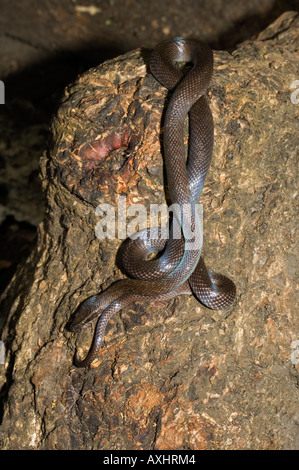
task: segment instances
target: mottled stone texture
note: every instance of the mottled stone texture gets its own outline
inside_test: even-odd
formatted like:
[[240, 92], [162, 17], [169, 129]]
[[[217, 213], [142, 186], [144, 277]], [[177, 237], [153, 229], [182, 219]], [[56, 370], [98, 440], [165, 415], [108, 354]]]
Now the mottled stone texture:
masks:
[[72, 364], [74, 350], [86, 351], [91, 341], [92, 327], [78, 335], [68, 332], [66, 326], [78, 304], [122, 275], [115, 265], [115, 256], [121, 240], [100, 241], [94, 236], [98, 218], [94, 209], [99, 202], [116, 203], [118, 195], [127, 195], [128, 202], [156, 203], [165, 198], [160, 129], [167, 93], [148, 73], [148, 51], [134, 51], [91, 70], [69, 87], [53, 124], [53, 145], [41, 161], [41, 173], [47, 201], [46, 218], [40, 226], [37, 244], [28, 261], [20, 267], [2, 299], [4, 325], [2, 338], [6, 346], [6, 364], [1, 366], [3, 414], [1, 440], [3, 449], [298, 449], [298, 368], [295, 343], [299, 338], [299, 327], [295, 286], [298, 276], [298, 247], [295, 242], [295, 224], [298, 208], [295, 116], [299, 107], [291, 102], [291, 83], [298, 78], [298, 16], [287, 12], [255, 40], [244, 43], [231, 53], [216, 51], [215, 70], [209, 94], [215, 125], [215, 152], [202, 197], [204, 208], [204, 254], [208, 266], [230, 276], [237, 283], [238, 297], [235, 308], [228, 312], [213, 312], [203, 307], [192, 297], [182, 296], [170, 302], [134, 303], [111, 320], [99, 359], [89, 369], [76, 369]]

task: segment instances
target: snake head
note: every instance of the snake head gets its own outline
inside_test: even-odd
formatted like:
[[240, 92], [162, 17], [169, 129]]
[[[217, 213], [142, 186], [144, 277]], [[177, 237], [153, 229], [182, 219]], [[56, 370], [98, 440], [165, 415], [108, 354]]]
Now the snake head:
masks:
[[78, 308], [73, 319], [71, 321], [68, 327], [69, 331], [76, 332], [80, 330], [97, 317], [98, 317], [101, 312], [105, 306], [102, 305], [101, 299], [101, 295], [96, 295], [89, 298], [82, 303]]

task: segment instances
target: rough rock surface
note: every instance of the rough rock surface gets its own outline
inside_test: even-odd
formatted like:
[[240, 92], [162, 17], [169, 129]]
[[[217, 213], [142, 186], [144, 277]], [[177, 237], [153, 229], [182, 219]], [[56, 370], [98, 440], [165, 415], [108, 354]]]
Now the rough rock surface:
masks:
[[298, 249], [295, 239], [297, 176], [295, 119], [298, 108], [291, 100], [291, 85], [297, 77], [298, 51], [298, 15], [290, 12], [282, 16], [255, 40], [242, 43], [233, 53], [215, 52], [215, 69], [209, 96], [215, 123], [215, 151], [201, 201], [204, 205], [204, 254], [208, 266], [233, 278], [238, 288], [237, 304], [230, 312], [213, 312], [203, 307], [193, 297], [181, 296], [170, 302], [134, 303], [111, 320], [98, 361], [87, 369], [76, 369], [72, 363], [75, 348], [86, 352], [92, 338], [92, 328], [79, 335], [68, 332], [66, 327], [76, 308], [82, 301], [122, 275], [115, 265], [115, 254], [122, 240], [98, 240], [94, 233], [99, 217], [94, 210], [100, 202], [115, 204], [119, 195], [126, 195], [129, 204], [163, 202], [165, 197], [160, 131], [167, 93], [148, 72], [148, 51], [137, 50], [90, 70], [66, 90], [64, 100], [53, 123], [53, 145], [41, 160], [41, 171], [47, 206], [45, 221], [40, 225], [37, 244], [28, 260], [17, 272], [2, 298], [2, 336], [6, 349], [5, 365], [0, 365], [2, 392], [3, 418], [0, 430], [2, 449], [293, 449], [299, 447], [298, 430], [298, 324], [295, 284], [298, 278]]

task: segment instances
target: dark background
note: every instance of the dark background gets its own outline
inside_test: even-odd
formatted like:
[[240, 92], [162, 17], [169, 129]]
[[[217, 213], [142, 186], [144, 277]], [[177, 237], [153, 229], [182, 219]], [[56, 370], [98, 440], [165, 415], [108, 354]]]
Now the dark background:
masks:
[[5, 105], [0, 105], [0, 241], [2, 250], [0, 256], [0, 293], [4, 289], [15, 271], [17, 264], [27, 256], [34, 242], [37, 226], [43, 216], [43, 197], [38, 171], [39, 158], [47, 146], [50, 133], [51, 116], [57, 108], [65, 86], [90, 67], [135, 48], [143, 47], [150, 48], [166, 38], [178, 36], [194, 36], [206, 41], [215, 49], [233, 50], [240, 42], [254, 37], [286, 10], [298, 10], [298, 0], [162, 0], [13, 0], [0, 0], [0, 79], [5, 83]]

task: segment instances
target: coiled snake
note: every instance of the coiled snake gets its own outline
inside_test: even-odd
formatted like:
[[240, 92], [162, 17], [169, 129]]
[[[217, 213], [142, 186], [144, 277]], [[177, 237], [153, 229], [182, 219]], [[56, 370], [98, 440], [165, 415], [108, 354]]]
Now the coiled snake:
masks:
[[[224, 275], [208, 272], [201, 254], [202, 229], [196, 209], [212, 156], [214, 131], [212, 115], [205, 96], [213, 71], [213, 52], [205, 43], [191, 39], [176, 38], [159, 44], [152, 52], [150, 66], [153, 76], [164, 86], [173, 92], [167, 108], [164, 124], [164, 153], [170, 201], [178, 209], [174, 216], [180, 224], [172, 224], [168, 241], [162, 229], [157, 230], [154, 238], [151, 231], [143, 231], [134, 239], [128, 239], [124, 244], [122, 258], [124, 269], [130, 277], [116, 282], [103, 292], [88, 299], [80, 306], [70, 326], [71, 331], [77, 331], [98, 317], [92, 346], [86, 357], [81, 360], [77, 352], [74, 361], [76, 366], [81, 367], [88, 366], [96, 358], [104, 336], [106, 326], [111, 316], [133, 301], [140, 300], [166, 300], [180, 294], [192, 294], [203, 304], [212, 309], [225, 309], [234, 302], [236, 291], [235, 284]], [[189, 112], [189, 149], [187, 165], [183, 137], [183, 124]], [[191, 63], [192, 67], [185, 75], [178, 63]], [[154, 259], [148, 261], [149, 253], [154, 251], [163, 253]], [[184, 222], [186, 216], [190, 224], [188, 230]]]

